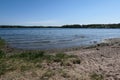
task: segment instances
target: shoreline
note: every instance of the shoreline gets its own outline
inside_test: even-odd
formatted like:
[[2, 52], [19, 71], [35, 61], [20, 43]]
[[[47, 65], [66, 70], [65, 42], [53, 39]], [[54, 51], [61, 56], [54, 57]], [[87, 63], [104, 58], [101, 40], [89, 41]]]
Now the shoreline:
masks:
[[66, 52], [79, 50], [84, 49], [96, 48], [102, 46], [109, 46], [114, 44], [118, 42], [120, 42], [120, 38], [110, 38], [102, 40], [102, 42], [98, 43], [96, 42], [95, 44], [93, 41], [94, 44], [83, 46], [76, 46], [68, 48], [64, 48], [56, 49], [58, 48], [54, 49], [48, 49], [44, 50], [36, 49], [24, 49], [14, 48], [10, 46], [7, 44], [5, 45], [4, 49], [8, 51], [9, 52], [13, 52], [11, 51], [16, 52], [20, 52], [18, 51], [23, 52], [24, 52], [28, 51], [26, 52], [30, 51], [34, 52], [35, 51], [42, 51], [50, 53], [55, 52], [53, 53], [60, 52]]
[[[119, 80], [120, 78], [120, 38], [109, 38], [111, 39], [107, 39], [103, 40], [103, 43], [97, 44], [93, 46], [79, 48], [79, 49], [64, 51], [60, 53], [61, 52], [47, 52], [31, 51], [26, 51], [11, 49], [9, 52], [9, 47], [4, 50], [8, 50], [8, 52], [6, 51], [9, 55], [10, 53], [11, 55], [12, 51], [18, 55], [14, 55], [11, 57], [5, 58], [1, 59], [0, 63], [2, 63], [0, 66], [2, 70], [2, 67], [4, 72], [4, 66], [9, 64], [11, 66], [6, 66], [8, 70], [8, 72], [5, 71], [5, 75], [4, 73], [1, 77], [0, 75], [0, 79], [4, 80], [9, 79], [14, 79], [19, 80], [23, 79], [28, 80], [41, 80], [45, 79], [50, 80], [58, 80], [56, 79], [63, 80], [105, 80]], [[15, 66], [17, 69], [14, 70]], [[17, 54], [20, 53], [22, 54]], [[11, 68], [12, 66], [12, 70]], [[50, 53], [52, 54], [49, 54]], [[7, 64], [4, 64], [5, 63]], [[2, 65], [3, 64], [5, 65]]]

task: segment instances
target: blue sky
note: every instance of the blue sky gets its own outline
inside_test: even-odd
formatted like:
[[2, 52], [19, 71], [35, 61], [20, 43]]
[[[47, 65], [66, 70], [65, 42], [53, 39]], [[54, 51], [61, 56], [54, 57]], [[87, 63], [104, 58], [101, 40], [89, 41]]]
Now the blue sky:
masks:
[[52, 26], [68, 24], [96, 24], [105, 23], [103, 24], [110, 23], [120, 23], [120, 0], [0, 0], [0, 25], [42, 25], [46, 26], [48, 25]]

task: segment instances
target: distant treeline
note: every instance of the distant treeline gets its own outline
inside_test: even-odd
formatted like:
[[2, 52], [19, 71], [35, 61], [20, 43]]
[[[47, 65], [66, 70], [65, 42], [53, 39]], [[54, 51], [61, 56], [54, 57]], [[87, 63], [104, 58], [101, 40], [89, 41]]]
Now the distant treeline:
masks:
[[62, 28], [120, 28], [120, 24], [95, 24], [83, 25], [75, 24], [73, 25], [63, 25]]
[[0, 25], [0, 28], [59, 28], [61, 26], [23, 26], [11, 25]]
[[24, 26], [10, 25], [1, 25], [0, 28], [120, 28], [120, 23], [118, 24], [94, 24], [82, 25], [76, 24], [70, 25], [56, 26]]

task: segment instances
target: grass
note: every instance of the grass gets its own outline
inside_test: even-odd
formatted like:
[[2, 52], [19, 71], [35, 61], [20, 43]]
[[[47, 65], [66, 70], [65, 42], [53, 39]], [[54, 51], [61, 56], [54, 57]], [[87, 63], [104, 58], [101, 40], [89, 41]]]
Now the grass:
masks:
[[6, 57], [6, 55], [1, 49], [0, 52], [0, 59]]
[[[30, 62], [34, 62], [34, 63], [46, 61], [49, 62], [62, 62], [68, 59], [72, 58], [76, 58], [78, 56], [63, 54], [65, 53], [60, 53], [53, 55], [49, 54], [45, 54], [45, 53], [41, 51], [42, 52], [30, 52], [26, 53], [16, 54], [9, 56], [9, 58], [20, 59]], [[73, 63], [75, 64], [76, 63], [80, 64], [80, 60], [78, 59], [79, 60], [74, 60]]]
[[90, 75], [91, 80], [104, 80], [104, 78], [102, 74], [92, 73], [94, 74]]
[[51, 77], [55, 75], [55, 72], [51, 70], [47, 70], [44, 74], [42, 74], [41, 80], [47, 80]]
[[0, 40], [0, 47], [3, 47], [5, 44], [5, 39], [4, 41], [1, 37]]
[[30, 60], [30, 61], [33, 60], [40, 58], [41, 58], [45, 57], [44, 52], [39, 52], [37, 53], [33, 52], [30, 52], [26, 53], [21, 53], [20, 55], [20, 53], [9, 56], [11, 58], [15, 58], [19, 59]]
[[[11, 71], [16, 70], [23, 72], [29, 70], [38, 68], [42, 68], [43, 65], [41, 64], [45, 62], [48, 63], [61, 63], [63, 64], [70, 59], [74, 58], [75, 59], [73, 64], [75, 63], [79, 63], [79, 61], [75, 60], [78, 59], [77, 56], [64, 54], [65, 53], [59, 53], [54, 55], [50, 54], [45, 54], [47, 53], [40, 51], [42, 52], [32, 52], [20, 53], [16, 54], [18, 53], [12, 55], [8, 55], [4, 52], [1, 50], [0, 51], [0, 75], [2, 75], [6, 73]], [[64, 66], [66, 65], [61, 65]]]
[[9, 71], [13, 71], [14, 70], [14, 66], [11, 65], [13, 64], [8, 63], [9, 60], [6, 55], [1, 49], [0, 52], [0, 75], [2, 75]]

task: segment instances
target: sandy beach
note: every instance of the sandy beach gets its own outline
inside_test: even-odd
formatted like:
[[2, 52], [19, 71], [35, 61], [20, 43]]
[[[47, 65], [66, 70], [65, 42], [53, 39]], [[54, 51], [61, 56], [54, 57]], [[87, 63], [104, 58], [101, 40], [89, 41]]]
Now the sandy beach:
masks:
[[[97, 74], [103, 75], [104, 79], [105, 80], [119, 80], [120, 78], [120, 40], [119, 38], [115, 38], [113, 39], [108, 39], [104, 40], [104, 43], [102, 43], [96, 46], [95, 48], [85, 49], [75, 51], [67, 52], [69, 54], [74, 54], [80, 57], [81, 61], [81, 64], [76, 66], [75, 71], [79, 73], [78, 74], [83, 74], [78, 76], [82, 76], [84, 78], [81, 80], [90, 80], [89, 75], [93, 73], [93, 72]], [[99, 80], [101, 79], [97, 79], [95, 80]], [[77, 76], [77, 73], [75, 73], [76, 74]], [[71, 73], [72, 75], [72, 72]]]
[[[43, 68], [34, 68], [27, 70], [26, 70], [22, 72], [18, 70], [9, 71], [6, 73], [2, 75], [1, 75], [0, 79], [3, 80], [39, 80], [120, 80], [120, 38], [115, 38], [111, 39], [107, 39], [103, 40], [103, 43], [97, 44], [96, 45], [82, 48], [76, 49], [69, 51], [64, 51], [64, 54], [69, 55], [74, 55], [78, 57], [74, 58], [71, 58], [66, 60], [62, 62], [62, 64], [61, 66], [61, 62], [58, 61], [46, 62], [41, 63], [42, 67]], [[7, 53], [12, 53], [12, 51], [19, 52], [19, 50], [15, 50], [7, 48], [2, 50], [6, 50]], [[54, 54], [57, 54], [59, 52], [54, 52]], [[19, 65], [21, 64], [16, 64]], [[51, 54], [53, 54], [52, 52]]]

